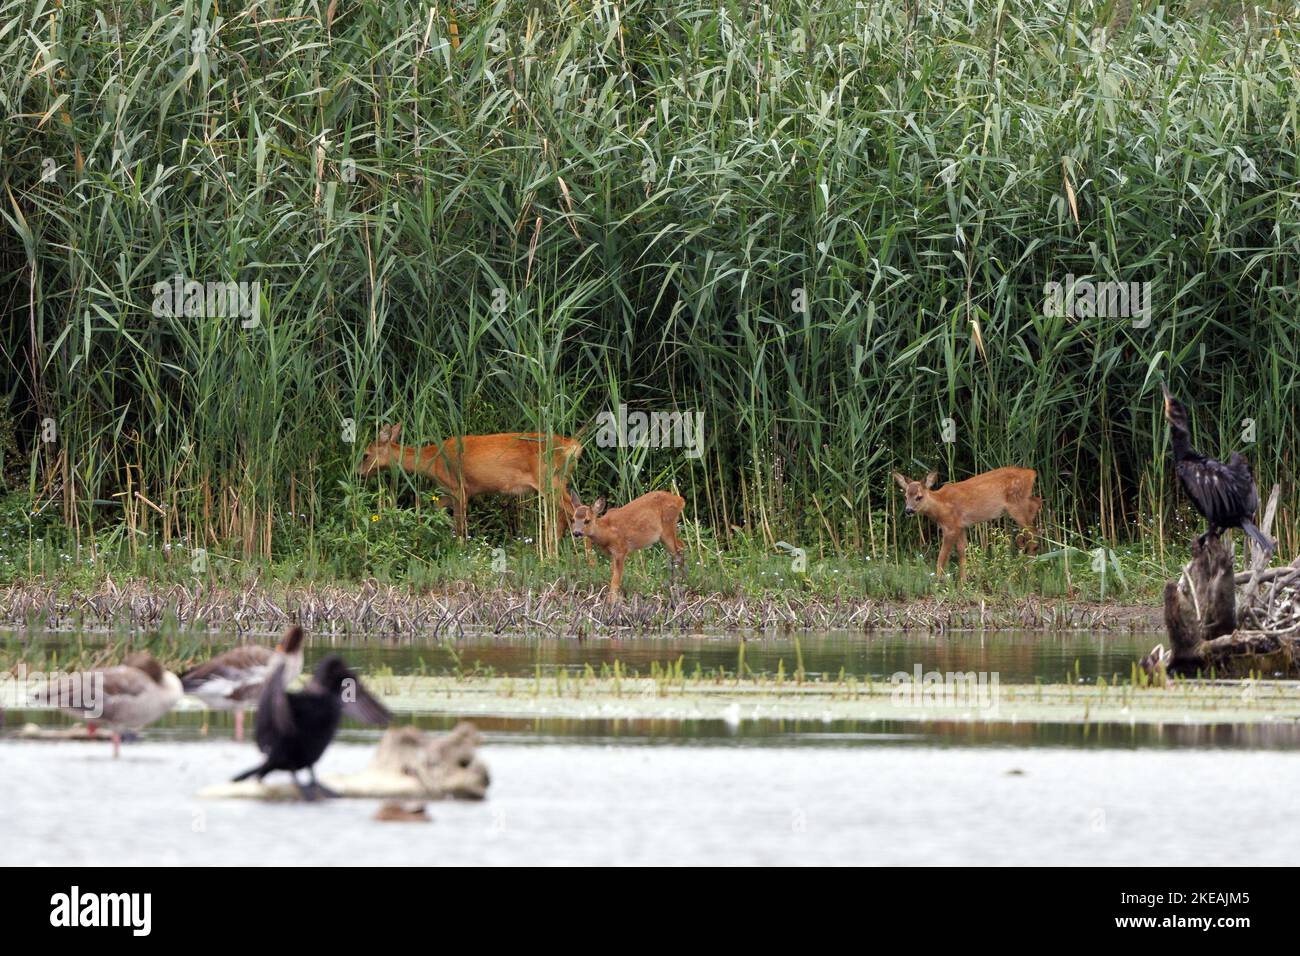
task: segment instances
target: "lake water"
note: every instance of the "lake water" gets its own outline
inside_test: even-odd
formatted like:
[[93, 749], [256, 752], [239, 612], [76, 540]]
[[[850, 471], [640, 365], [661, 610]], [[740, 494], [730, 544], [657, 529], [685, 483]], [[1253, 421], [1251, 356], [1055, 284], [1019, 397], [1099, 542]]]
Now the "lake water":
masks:
[[[192, 710], [166, 716], [113, 761], [105, 743], [0, 740], [0, 863], [600, 864], [604, 863], [709, 864], [1146, 864], [1155, 847], [1163, 864], [1292, 863], [1300, 853], [1300, 836], [1270, 827], [1224, 824], [1223, 808], [1232, 807], [1231, 820], [1268, 819], [1300, 789], [1300, 734], [1294, 721], [1245, 725], [1091, 726], [1002, 722], [808, 721], [620, 720], [478, 717], [492, 783], [485, 803], [430, 803], [433, 824], [375, 823], [376, 800], [337, 800], [314, 805], [200, 800], [195, 793], [257, 763], [254, 745], [230, 740], [230, 715], [211, 714], [209, 734], [200, 734], [203, 714]], [[755, 672], [793, 671], [799, 659], [809, 676], [846, 674], [883, 680], [900, 669], [995, 671], [1004, 684], [1124, 678], [1159, 635], [1003, 634], [828, 635], [747, 640], [743, 662]], [[681, 659], [684, 670], [735, 670], [741, 657], [737, 637], [690, 636], [659, 639], [564, 641], [474, 638], [449, 646], [411, 641], [309, 646], [308, 663], [335, 649], [366, 673], [414, 674], [453, 671], [520, 676], [614, 666], [645, 673]], [[349, 727], [319, 765], [322, 773], [357, 770], [370, 759], [377, 733]], [[70, 719], [46, 712], [10, 711], [6, 723], [66, 724]], [[446, 728], [457, 716], [425, 714], [413, 721], [430, 729]], [[48, 649], [67, 646], [67, 636], [41, 638]]]
[[[105, 747], [86, 743], [5, 743], [2, 748], [7, 793], [0, 801], [0, 863], [116, 864], [939, 864], [1150, 864], [1153, 852], [1163, 864], [1294, 864], [1300, 849], [1300, 835], [1285, 827], [1225, 824], [1224, 807], [1235, 821], [1268, 820], [1293, 802], [1300, 783], [1300, 753], [1188, 749], [1173, 751], [878, 746], [867, 740], [848, 746], [768, 746], [523, 743], [490, 739], [483, 751], [494, 781], [483, 803], [434, 803], [430, 825], [373, 822], [375, 800], [337, 800], [308, 805], [194, 799], [193, 793], [254, 763], [254, 749], [227, 740], [204, 743], [150, 742], [129, 746], [115, 763]], [[369, 760], [371, 748], [338, 743], [321, 763], [322, 772], [357, 770]]]
[[[840, 672], [860, 678], [887, 679], [890, 674], [922, 664], [926, 670], [998, 672], [1003, 683], [1059, 682], [1079, 676], [1093, 682], [1098, 677], [1128, 679], [1132, 663], [1166, 638], [1163, 634], [1014, 631], [932, 634], [919, 632], [834, 632], [793, 636], [679, 635], [617, 639], [527, 638], [516, 636], [471, 636], [450, 643], [430, 641], [418, 637], [335, 640], [309, 637], [308, 661], [336, 651], [365, 672], [388, 669], [397, 674], [474, 670], [505, 676], [530, 676], [540, 667], [544, 674], [563, 669], [574, 672], [618, 663], [627, 671], [649, 673], [652, 666], [673, 664], [681, 659], [684, 671], [722, 669], [734, 673], [741, 659], [740, 644], [744, 644], [744, 665], [756, 673], [793, 672], [800, 660], [809, 676], [836, 677]], [[23, 643], [46, 654], [57, 652], [66, 657], [70, 650], [103, 642], [104, 636], [55, 633], [28, 639]], [[11, 647], [17, 649], [17, 638], [10, 635]], [[229, 645], [217, 642], [215, 651]]]

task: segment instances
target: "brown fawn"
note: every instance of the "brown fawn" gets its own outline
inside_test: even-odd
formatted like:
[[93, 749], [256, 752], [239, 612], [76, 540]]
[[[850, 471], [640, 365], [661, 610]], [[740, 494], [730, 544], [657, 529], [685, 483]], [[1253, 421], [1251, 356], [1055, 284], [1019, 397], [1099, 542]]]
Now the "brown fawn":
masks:
[[608, 599], [611, 604], [620, 601], [624, 560], [630, 552], [650, 547], [661, 540], [670, 554], [670, 588], [674, 577], [674, 570], [685, 565], [685, 548], [677, 533], [677, 525], [686, 501], [678, 495], [663, 491], [652, 491], [621, 507], [605, 512], [605, 498], [599, 498], [590, 506], [582, 505], [576, 493], [569, 492], [572, 509], [572, 533], [593, 543], [610, 558], [612, 573]]
[[941, 527], [942, 537], [937, 569], [943, 575], [951, 550], [956, 547], [959, 566], [959, 580], [964, 578], [966, 539], [965, 528], [1009, 514], [1023, 530], [1017, 537], [1017, 546], [1036, 554], [1034, 523], [1042, 505], [1042, 498], [1031, 495], [1037, 474], [1033, 469], [1003, 466], [962, 481], [949, 483], [938, 489], [933, 487], [938, 477], [937, 472], [930, 472], [923, 482], [913, 481], [896, 472], [892, 475], [905, 494], [905, 512], [909, 515], [920, 512], [933, 520]]
[[[561, 536], [573, 517], [566, 481], [583, 446], [574, 438], [536, 433], [510, 433], [462, 436], [420, 447], [398, 445], [402, 424], [381, 427], [377, 440], [366, 448], [358, 473], [364, 478], [383, 468], [395, 465], [409, 473], [427, 475], [449, 494], [439, 496], [438, 507], [452, 508], [459, 537], [466, 537], [466, 502], [473, 496], [494, 493], [521, 496], [534, 492], [549, 498], [554, 492], [559, 511], [557, 535]], [[543, 461], [549, 450], [549, 468]]]

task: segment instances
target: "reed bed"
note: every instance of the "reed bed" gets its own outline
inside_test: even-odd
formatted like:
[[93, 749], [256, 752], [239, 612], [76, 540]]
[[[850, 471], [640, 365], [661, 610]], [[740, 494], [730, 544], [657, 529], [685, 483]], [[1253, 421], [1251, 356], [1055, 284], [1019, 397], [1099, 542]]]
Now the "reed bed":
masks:
[[916, 630], [930, 632], [977, 629], [1064, 630], [1149, 630], [1160, 626], [1160, 609], [1026, 598], [992, 607], [963, 601], [928, 600], [899, 602], [792, 595], [739, 596], [722, 594], [628, 595], [622, 605], [607, 607], [602, 594], [557, 585], [533, 591], [467, 588], [425, 593], [369, 582], [359, 587], [307, 585], [284, 588], [249, 587], [237, 590], [185, 585], [158, 586], [136, 581], [119, 586], [110, 582], [98, 589], [66, 591], [39, 582], [0, 588], [0, 626], [33, 631], [112, 629], [134, 634], [142, 631], [279, 634], [289, 623], [300, 623], [315, 636], [408, 636], [457, 638], [468, 634], [549, 634], [576, 638], [667, 631]]
[[[1188, 530], [1165, 457], [1158, 378], [1191, 400], [1197, 441], [1207, 450], [1244, 449], [1262, 485], [1284, 484], [1277, 526], [1284, 554], [1300, 548], [1297, 490], [1300, 239], [1296, 201], [1297, 20], [1289, 4], [940, 0], [922, 7], [876, 0], [523, 1], [429, 4], [403, 0], [196, 0], [87, 3], [0, 0], [0, 359], [15, 385], [1, 390], [0, 416], [18, 437], [5, 465], [35, 513], [56, 513], [78, 547], [104, 542], [129, 555], [147, 541], [266, 559], [326, 547], [324, 529], [362, 528], [374, 510], [354, 476], [361, 449], [384, 421], [401, 420], [412, 438], [505, 430], [576, 432], [610, 409], [704, 412], [702, 450], [586, 445], [575, 484], [618, 501], [675, 484], [719, 545], [745, 539], [878, 557], [915, 544], [917, 530], [901, 522], [890, 470], [958, 477], [1013, 462], [1037, 468], [1051, 534], [1078, 547], [1140, 538], [1158, 555]], [[695, 604], [633, 603], [629, 618], [763, 626], [787, 620], [861, 624], [884, 612], [758, 602], [732, 613], [702, 597]], [[1045, 315], [1046, 289], [1069, 278], [1151, 284], [1148, 315]], [[385, 628], [406, 613], [448, 628], [549, 615], [543, 596], [535, 607], [480, 603], [348, 607]], [[177, 276], [202, 283], [248, 282], [250, 313], [166, 315], [158, 295]], [[55, 620], [85, 612], [153, 621], [164, 613], [162, 596], [137, 592], [56, 605]], [[477, 525], [486, 536], [545, 529], [539, 508], [481, 510]], [[389, 499], [427, 510], [428, 490], [393, 476], [380, 485]], [[297, 613], [330, 621], [342, 595], [304, 597]], [[11, 589], [3, 606], [10, 621], [45, 608]], [[190, 618], [209, 613], [202, 588], [176, 595]], [[257, 619], [288, 616], [258, 598]]]

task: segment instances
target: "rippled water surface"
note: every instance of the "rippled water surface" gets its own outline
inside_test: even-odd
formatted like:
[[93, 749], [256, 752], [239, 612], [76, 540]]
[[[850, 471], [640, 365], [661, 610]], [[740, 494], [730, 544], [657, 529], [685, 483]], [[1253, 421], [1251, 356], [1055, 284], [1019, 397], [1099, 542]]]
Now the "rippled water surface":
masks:
[[[647, 674], [653, 665], [681, 664], [686, 671], [736, 670], [742, 664], [757, 673], [792, 672], [801, 664], [809, 676], [849, 676], [878, 679], [922, 665], [926, 670], [998, 672], [1002, 682], [1059, 682], [1067, 679], [1128, 678], [1133, 663], [1164, 638], [1163, 634], [1015, 631], [933, 634], [923, 632], [825, 633], [794, 636], [678, 635], [578, 640], [571, 638], [541, 639], [514, 635], [465, 637], [453, 642], [412, 638], [332, 641], [319, 635], [309, 639], [308, 659], [336, 651], [366, 672], [384, 669], [401, 674], [454, 670], [520, 676], [563, 669], [575, 672], [619, 663], [623, 668]], [[30, 639], [42, 651], [67, 655], [71, 650], [104, 642], [104, 635], [52, 634]]]

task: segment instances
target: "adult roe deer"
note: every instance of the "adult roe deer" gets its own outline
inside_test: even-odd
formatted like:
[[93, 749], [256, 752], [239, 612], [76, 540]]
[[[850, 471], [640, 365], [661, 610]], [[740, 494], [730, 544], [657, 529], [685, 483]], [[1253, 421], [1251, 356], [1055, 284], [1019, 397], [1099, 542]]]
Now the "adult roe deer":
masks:
[[686, 504], [683, 498], [670, 492], [652, 491], [621, 507], [605, 512], [605, 498], [598, 498], [590, 507], [582, 505], [576, 493], [570, 492], [570, 502], [573, 509], [572, 533], [593, 543], [610, 558], [612, 573], [608, 601], [612, 604], [620, 600], [624, 561], [628, 553], [646, 548], [661, 540], [670, 553], [670, 588], [677, 568], [685, 566], [685, 549], [677, 533], [677, 524]]
[[1017, 545], [1035, 554], [1034, 523], [1042, 505], [1042, 498], [1031, 495], [1037, 473], [1032, 469], [1011, 466], [995, 469], [962, 481], [949, 483], [938, 489], [933, 487], [938, 477], [937, 472], [931, 471], [923, 482], [913, 481], [894, 471], [893, 477], [905, 494], [905, 513], [920, 513], [934, 520], [942, 530], [942, 541], [936, 570], [942, 575], [952, 549], [956, 547], [959, 565], [959, 580], [963, 579], [967, 527], [1009, 514], [1023, 530], [1017, 537]]
[[[534, 492], [548, 498], [554, 493], [560, 511], [557, 537], [562, 536], [573, 515], [566, 481], [583, 446], [575, 438], [537, 433], [508, 433], [460, 436], [426, 446], [403, 446], [397, 442], [403, 426], [399, 423], [381, 427], [377, 440], [366, 448], [358, 473], [366, 478], [380, 469], [396, 465], [408, 473], [427, 475], [449, 494], [439, 496], [438, 506], [453, 509], [458, 536], [466, 537], [466, 503], [471, 496], [494, 493], [521, 496]], [[544, 465], [549, 450], [550, 468]]]

